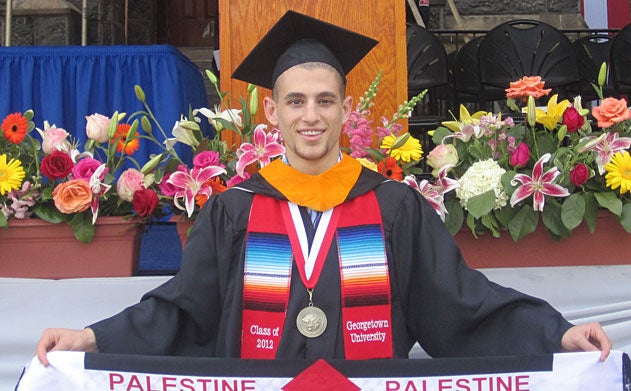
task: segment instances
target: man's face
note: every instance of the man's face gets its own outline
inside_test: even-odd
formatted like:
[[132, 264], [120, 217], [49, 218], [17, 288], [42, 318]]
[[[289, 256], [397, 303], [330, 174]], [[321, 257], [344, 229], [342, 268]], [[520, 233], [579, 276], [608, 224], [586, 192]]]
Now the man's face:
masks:
[[299, 65], [286, 70], [276, 81], [275, 99], [267, 98], [264, 103], [266, 115], [269, 122], [280, 130], [286, 149], [287, 159], [292, 166], [302, 172], [314, 175], [325, 171], [337, 162], [339, 150], [339, 142], [342, 126], [350, 114], [352, 103], [352, 97], [343, 98], [340, 77], [333, 69], [319, 67], [304, 67]]

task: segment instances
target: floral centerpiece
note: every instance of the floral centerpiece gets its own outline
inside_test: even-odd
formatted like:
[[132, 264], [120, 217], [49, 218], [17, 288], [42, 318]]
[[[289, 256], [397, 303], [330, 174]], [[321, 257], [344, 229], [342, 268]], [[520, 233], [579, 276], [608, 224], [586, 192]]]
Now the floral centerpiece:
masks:
[[24, 113], [12, 113], [5, 118], [1, 125], [4, 137], [0, 141], [0, 227], [7, 227], [9, 219], [22, 219], [36, 216], [52, 223], [66, 222], [71, 225], [77, 239], [83, 242], [90, 242], [94, 235], [94, 223], [99, 215], [119, 216], [130, 215], [133, 207], [130, 199], [123, 194], [110, 191], [114, 181], [114, 175], [129, 161], [133, 161], [132, 154], [138, 149], [138, 138], [135, 125], [117, 124], [122, 117], [115, 113], [112, 119], [96, 114], [86, 117], [88, 142], [82, 150], [71, 138], [66, 130], [44, 122], [43, 130], [34, 126], [32, 110]]
[[[67, 131], [45, 122], [42, 130], [32, 122], [33, 112], [13, 113], [7, 116], [2, 123], [3, 136], [0, 141], [0, 227], [7, 228], [9, 219], [39, 218], [52, 223], [69, 223], [77, 239], [83, 242], [91, 242], [95, 232], [94, 224], [99, 216], [123, 216], [133, 218], [142, 223], [149, 223], [172, 213], [183, 213], [190, 219], [210, 196], [247, 178], [249, 166], [262, 166], [285, 151], [279, 143], [279, 134], [274, 130], [267, 132], [265, 125], [254, 126], [252, 119], [257, 107], [257, 90], [252, 85], [248, 90], [247, 100], [241, 99], [241, 109], [213, 110], [199, 107], [175, 122], [169, 137], [151, 111], [141, 87], [135, 85], [135, 93], [146, 109], [129, 115], [117, 112], [109, 117], [96, 113], [86, 117], [86, 129], [87, 141], [83, 147], [71, 139]], [[139, 161], [133, 156], [142, 142], [156, 144], [161, 152], [150, 156], [146, 162]], [[223, 130], [236, 131], [243, 143], [238, 146], [227, 145], [220, 135]], [[193, 155], [191, 167], [177, 154], [175, 146], [179, 142], [191, 148]], [[217, 130], [213, 136], [204, 136], [199, 125], [204, 116]], [[208, 71], [208, 76], [217, 89], [217, 79]], [[221, 103], [225, 104], [228, 98], [226, 93], [220, 93]]]
[[631, 113], [624, 99], [604, 98], [590, 111], [583, 107], [580, 96], [571, 101], [550, 96], [545, 106], [537, 107], [536, 100], [549, 94], [550, 90], [543, 89], [545, 82], [538, 77], [526, 77], [513, 83], [507, 91], [509, 108], [520, 109], [525, 117], [523, 122], [517, 123], [509, 116], [483, 112], [471, 114], [464, 106], [460, 107], [459, 118], [446, 122], [432, 133], [436, 146], [426, 157], [436, 179], [431, 186], [442, 198], [437, 211], [442, 215], [449, 230], [455, 235], [465, 223], [475, 236], [486, 231], [497, 237], [507, 231], [515, 242], [534, 231], [540, 222], [556, 238], [569, 237], [574, 228], [585, 222], [592, 233], [595, 229], [597, 211], [603, 208], [618, 217], [622, 226], [627, 232], [631, 232], [631, 157], [628, 150], [631, 146]]

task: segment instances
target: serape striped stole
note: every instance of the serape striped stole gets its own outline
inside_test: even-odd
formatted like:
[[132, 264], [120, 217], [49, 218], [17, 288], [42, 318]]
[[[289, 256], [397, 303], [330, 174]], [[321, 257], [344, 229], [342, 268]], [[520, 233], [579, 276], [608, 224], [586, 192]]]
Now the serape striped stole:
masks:
[[[352, 359], [392, 358], [391, 295], [388, 268], [380, 209], [373, 191], [335, 207], [334, 214], [339, 213], [339, 219], [333, 218], [327, 228], [336, 234], [327, 234], [320, 248], [323, 253], [322, 262], [326, 259], [333, 237], [337, 244], [341, 282], [342, 315], [345, 358]], [[241, 358], [274, 359], [282, 336], [289, 297], [292, 266], [295, 257], [301, 250], [296, 238], [295, 227], [287, 223], [282, 214], [288, 214], [288, 202], [260, 195], [255, 195], [251, 209], [246, 241], [243, 295], [243, 310]], [[298, 262], [299, 267], [304, 267], [304, 262]]]

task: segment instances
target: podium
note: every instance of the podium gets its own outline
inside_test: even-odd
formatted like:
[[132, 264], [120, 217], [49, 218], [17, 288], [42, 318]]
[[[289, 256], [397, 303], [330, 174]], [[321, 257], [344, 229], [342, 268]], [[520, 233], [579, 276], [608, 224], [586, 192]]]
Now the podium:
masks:
[[[307, 1], [295, 0], [273, 1], [219, 0], [221, 90], [230, 92], [235, 102], [241, 97], [246, 95], [247, 84], [231, 78], [232, 72], [265, 34], [287, 10], [293, 10], [334, 24], [376, 39], [380, 43], [348, 74], [347, 94], [353, 97], [355, 104], [381, 70], [383, 74], [375, 102], [377, 107], [373, 111], [373, 121], [379, 121], [380, 116], [390, 117], [396, 110], [399, 104], [407, 99], [407, 64], [405, 22], [405, 2], [392, 0], [374, 1], [351, 0], [337, 1]], [[259, 110], [256, 118], [259, 123], [266, 123], [263, 111]], [[233, 141], [231, 132], [226, 132], [226, 140], [229, 144]], [[261, 91], [260, 97], [270, 96], [271, 92], [265, 89]], [[347, 140], [343, 139], [341, 144], [346, 145]]]

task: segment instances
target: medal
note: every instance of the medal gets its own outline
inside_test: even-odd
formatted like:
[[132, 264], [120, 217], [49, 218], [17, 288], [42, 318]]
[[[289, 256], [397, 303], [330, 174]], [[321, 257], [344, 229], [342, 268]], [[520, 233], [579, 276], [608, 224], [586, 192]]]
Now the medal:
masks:
[[306, 337], [313, 338], [320, 336], [325, 330], [327, 326], [327, 320], [326, 315], [320, 308], [313, 306], [312, 296], [313, 298], [313, 289], [306, 289], [309, 296], [309, 304], [299, 312], [296, 321], [297, 328], [300, 333]]
[[312, 306], [308, 306], [301, 310], [298, 315], [296, 321], [298, 331], [307, 338], [314, 338], [320, 336], [325, 330], [327, 326], [327, 319], [325, 313], [319, 308]]

